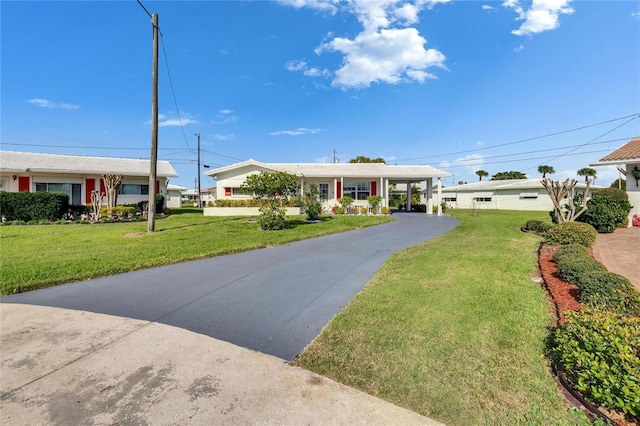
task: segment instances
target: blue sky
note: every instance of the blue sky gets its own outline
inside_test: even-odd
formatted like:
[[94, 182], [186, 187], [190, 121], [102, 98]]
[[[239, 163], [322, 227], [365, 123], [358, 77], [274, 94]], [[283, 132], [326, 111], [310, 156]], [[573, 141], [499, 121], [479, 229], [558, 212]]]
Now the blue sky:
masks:
[[[161, 33], [159, 83], [159, 158], [170, 161], [180, 176], [171, 183], [193, 188], [197, 172], [195, 132], [201, 134], [202, 163], [216, 167], [252, 158], [264, 162], [332, 162], [334, 153], [343, 162], [360, 155], [385, 158], [389, 164], [429, 164], [454, 174], [444, 184], [478, 180], [474, 170], [483, 169], [491, 174], [514, 169], [538, 178], [537, 167], [543, 163], [555, 167], [554, 179], [574, 178], [576, 170], [596, 161], [640, 133], [640, 1], [537, 0], [474, 1], [390, 1], [294, 0], [288, 1], [141, 1], [149, 12], [158, 12]], [[152, 31], [150, 18], [137, 1], [23, 1], [1, 1], [1, 147], [5, 150], [141, 158], [149, 158], [150, 147]], [[618, 176], [615, 169], [598, 168], [597, 184], [608, 185]], [[202, 187], [215, 184], [205, 176]]]

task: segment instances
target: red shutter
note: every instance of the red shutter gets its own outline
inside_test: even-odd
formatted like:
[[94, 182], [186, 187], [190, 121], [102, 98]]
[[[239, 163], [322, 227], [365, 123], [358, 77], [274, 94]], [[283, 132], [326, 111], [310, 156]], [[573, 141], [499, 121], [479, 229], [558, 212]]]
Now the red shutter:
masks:
[[376, 196], [377, 194], [377, 182], [375, 181], [371, 181], [371, 191], [370, 195], [372, 196]]
[[30, 190], [30, 178], [27, 176], [19, 176], [18, 179], [19, 189], [18, 187], [19, 192], [29, 192]]
[[338, 199], [342, 198], [342, 186], [341, 182], [337, 182], [337, 189], [336, 187], [337, 193], [337, 199], [340, 200]]
[[106, 195], [106, 188], [103, 179], [100, 179], [100, 195], [102, 196]]
[[225, 189], [225, 195], [226, 197], [230, 197], [231, 195], [231, 189], [232, 188], [228, 187], [223, 188]]
[[156, 182], [156, 184], [155, 193], [158, 194], [160, 193], [160, 183], [157, 179]]
[[85, 186], [85, 204], [90, 205], [91, 203], [91, 194], [95, 189], [95, 179], [86, 179]]

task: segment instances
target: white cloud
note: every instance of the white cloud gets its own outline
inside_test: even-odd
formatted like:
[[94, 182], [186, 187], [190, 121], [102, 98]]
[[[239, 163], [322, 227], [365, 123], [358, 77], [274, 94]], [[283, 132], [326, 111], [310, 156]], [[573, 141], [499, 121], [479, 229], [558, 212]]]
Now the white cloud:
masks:
[[495, 8], [489, 5], [482, 5], [482, 9], [485, 10], [494, 10]]
[[321, 157], [314, 159], [314, 163], [332, 163], [333, 161], [333, 159], [327, 156], [323, 156], [325, 157]]
[[291, 130], [283, 130], [271, 132], [268, 134], [272, 136], [286, 135], [290, 136], [309, 135], [313, 135], [323, 130], [321, 129], [297, 128], [299, 129]]
[[230, 140], [235, 138], [235, 134], [225, 135], [219, 134], [217, 134], [212, 137], [217, 140], [222, 141]]
[[322, 50], [337, 51], [344, 54], [343, 66], [336, 73], [332, 85], [345, 88], [354, 88], [369, 87], [372, 82], [382, 82], [393, 84], [414, 80], [422, 83], [428, 78], [436, 78], [423, 70], [434, 66], [444, 68], [445, 55], [434, 49], [425, 50], [423, 46], [426, 41], [415, 28], [405, 28], [403, 29], [384, 29], [374, 32], [364, 32], [360, 34], [353, 40], [338, 37], [321, 46]]
[[279, 3], [296, 8], [303, 8], [305, 7], [317, 10], [324, 11], [331, 13], [332, 15], [336, 13], [338, 9], [336, 5], [341, 1], [339, 0], [278, 0]]
[[158, 114], [158, 127], [186, 126], [186, 125], [198, 123], [197, 121], [190, 118], [186, 115], [184, 117], [176, 118], [169, 118], [163, 114]]
[[632, 18], [637, 19], [635, 20], [640, 20], [640, 12], [636, 12], [631, 14]]
[[39, 107], [53, 109], [57, 109], [74, 110], [80, 108], [76, 105], [65, 103], [59, 103], [48, 100], [48, 99], [35, 98], [27, 100], [27, 102]]
[[463, 167], [467, 172], [475, 174], [476, 171], [482, 169], [482, 165], [484, 164], [484, 156], [480, 154], [470, 154], [463, 157], [456, 159], [452, 161], [443, 161], [439, 163], [439, 168], [446, 168]]
[[517, 30], [513, 30], [512, 34], [520, 36], [525, 35], [531, 35], [551, 30], [557, 29], [560, 25], [559, 20], [561, 14], [570, 14], [574, 13], [574, 9], [569, 6], [572, 0], [533, 0], [530, 7], [526, 10], [521, 4], [521, 0], [507, 0], [502, 3], [504, 7], [513, 9], [518, 15], [517, 20], [523, 20], [524, 22]]
[[212, 121], [212, 124], [226, 124], [233, 123], [238, 121], [238, 117], [234, 115], [233, 114], [233, 110], [227, 109], [221, 109], [223, 110], [219, 110], [217, 115], [216, 116], [214, 121]]
[[[333, 14], [342, 5], [347, 12], [354, 14], [363, 27], [363, 31], [353, 38], [339, 37], [329, 34], [327, 40], [314, 50], [319, 55], [325, 52], [337, 52], [343, 55], [342, 67], [335, 71], [332, 86], [345, 89], [369, 87], [373, 83], [396, 84], [406, 82], [423, 82], [436, 76], [426, 71], [431, 67], [439, 67], [444, 69], [445, 55], [435, 49], [425, 49], [426, 39], [420, 35], [417, 29], [410, 26], [419, 22], [419, 13], [440, 3], [446, 3], [450, 0], [415, 0], [411, 1], [385, 0], [372, 1], [368, 0], [337, 0], [329, 1], [293, 0], [282, 3], [296, 7], [311, 7], [320, 10], [319, 3], [325, 9], [330, 5]], [[329, 70], [322, 70], [311, 66], [304, 60], [287, 62], [287, 69], [291, 71], [302, 71], [306, 76], [317, 77], [328, 77], [333, 73]]]

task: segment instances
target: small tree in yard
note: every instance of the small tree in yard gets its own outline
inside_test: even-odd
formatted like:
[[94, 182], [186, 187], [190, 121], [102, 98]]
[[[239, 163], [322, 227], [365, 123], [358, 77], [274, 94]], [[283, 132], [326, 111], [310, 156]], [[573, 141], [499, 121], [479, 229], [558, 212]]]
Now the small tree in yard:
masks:
[[107, 208], [112, 209], [116, 207], [117, 203], [117, 198], [118, 190], [123, 180], [123, 176], [115, 174], [104, 174], [102, 176], [107, 193]]
[[[582, 199], [577, 207], [574, 201], [575, 197], [575, 188], [577, 181], [573, 179], [567, 179], [563, 182], [550, 180], [546, 177], [542, 179], [542, 183], [549, 195], [554, 205], [554, 210], [553, 212], [558, 223], [561, 223], [574, 221], [587, 210], [587, 203], [589, 199], [589, 189], [595, 175], [595, 169], [583, 168], [576, 173], [581, 176], [585, 176], [586, 187]], [[561, 205], [565, 198], [568, 202], [566, 206]]]
[[347, 196], [343, 196], [345, 197], [342, 197], [338, 200], [345, 212], [347, 212], [349, 208], [355, 201], [352, 197]]
[[298, 177], [294, 175], [284, 172], [265, 172], [263, 171], [258, 174], [250, 175], [240, 187], [248, 193], [252, 193], [254, 198], [262, 201], [258, 223], [263, 230], [279, 230], [285, 228], [285, 215], [286, 211], [283, 205], [283, 201], [296, 194], [299, 188]]
[[382, 197], [378, 195], [374, 195], [376, 196], [370, 196], [366, 199], [371, 207], [373, 214], [377, 214], [378, 207], [381, 203], [382, 199]]
[[307, 216], [308, 220], [319, 220], [322, 210], [322, 206], [321, 202], [319, 198], [319, 190], [317, 184], [311, 184], [307, 193], [306, 191], [304, 198], [303, 203]]

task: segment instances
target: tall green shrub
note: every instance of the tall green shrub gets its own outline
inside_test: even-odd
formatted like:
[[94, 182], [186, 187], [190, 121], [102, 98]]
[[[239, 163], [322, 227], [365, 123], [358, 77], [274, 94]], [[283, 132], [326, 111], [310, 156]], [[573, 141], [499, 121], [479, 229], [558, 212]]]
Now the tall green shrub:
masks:
[[308, 191], [304, 194], [303, 203], [308, 220], [315, 220], [319, 219], [322, 212], [322, 206], [321, 202], [319, 198], [319, 190], [317, 184], [311, 184]]
[[68, 195], [64, 193], [36, 192], [19, 192], [15, 193], [9, 192], [0, 192], [0, 215], [4, 216], [5, 220], [10, 221], [18, 220], [24, 222], [45, 220], [46, 221], [55, 221], [63, 218], [68, 210]]
[[[610, 233], [622, 225], [631, 210], [632, 206], [628, 201], [628, 197], [625, 191], [620, 190], [616, 188], [606, 188], [593, 193], [592, 197], [587, 203], [587, 210], [576, 220], [592, 225], [599, 233]], [[583, 196], [579, 195], [576, 198]]]

